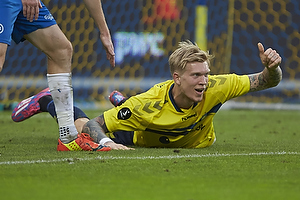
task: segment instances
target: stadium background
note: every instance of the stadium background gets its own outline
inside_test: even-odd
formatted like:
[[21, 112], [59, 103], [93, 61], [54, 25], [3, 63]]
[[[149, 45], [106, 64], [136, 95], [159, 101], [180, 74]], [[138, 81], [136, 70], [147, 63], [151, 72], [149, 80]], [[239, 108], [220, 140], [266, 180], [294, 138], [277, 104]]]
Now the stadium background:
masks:
[[[73, 45], [74, 51], [72, 71], [73, 75], [74, 99], [76, 104], [83, 108], [106, 108], [110, 106], [107, 98], [110, 92], [116, 89], [129, 96], [147, 90], [154, 84], [171, 78], [168, 65], [168, 56], [177, 46], [178, 42], [187, 39], [197, 42], [200, 47], [215, 55], [211, 68], [212, 74], [227, 73], [247, 74], [261, 71], [263, 67], [258, 56], [257, 43], [262, 42], [266, 48], [271, 47], [277, 50], [282, 56], [283, 81], [277, 87], [260, 92], [247, 94], [230, 102], [232, 107], [255, 105], [253, 107], [258, 108], [259, 103], [266, 103], [263, 107], [276, 108], [274, 107], [297, 109], [299, 104], [300, 52], [300, 35], [299, 31], [300, 5], [299, 0], [155, 0], [102, 0], [103, 8], [115, 47], [117, 66], [111, 69], [99, 37], [99, 32], [81, 0], [43, 0], [45, 4], [49, 9], [61, 28]], [[46, 75], [46, 56], [26, 41], [17, 45], [13, 43], [8, 49], [5, 65], [0, 75], [0, 109], [9, 109], [17, 102], [38, 92], [47, 86]]]

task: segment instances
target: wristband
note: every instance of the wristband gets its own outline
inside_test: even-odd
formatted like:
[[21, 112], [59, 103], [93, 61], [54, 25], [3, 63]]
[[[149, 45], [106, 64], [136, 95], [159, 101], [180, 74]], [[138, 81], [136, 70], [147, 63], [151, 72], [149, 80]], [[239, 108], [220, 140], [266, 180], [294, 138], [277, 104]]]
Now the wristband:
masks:
[[105, 143], [111, 141], [109, 142], [114, 142], [109, 138], [105, 138], [101, 139], [99, 143], [100, 145], [104, 145]]

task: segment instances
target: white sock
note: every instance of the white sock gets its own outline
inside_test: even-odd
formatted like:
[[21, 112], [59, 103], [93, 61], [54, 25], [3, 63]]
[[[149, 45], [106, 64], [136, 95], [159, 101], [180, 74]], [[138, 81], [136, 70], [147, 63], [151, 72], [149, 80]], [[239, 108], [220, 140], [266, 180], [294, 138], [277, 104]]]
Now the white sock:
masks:
[[78, 133], [74, 124], [73, 101], [73, 91], [71, 81], [71, 73], [60, 73], [58, 74], [47, 74], [48, 81], [48, 85], [53, 99], [56, 111], [59, 128], [60, 140], [64, 143], [68, 143], [77, 138]]

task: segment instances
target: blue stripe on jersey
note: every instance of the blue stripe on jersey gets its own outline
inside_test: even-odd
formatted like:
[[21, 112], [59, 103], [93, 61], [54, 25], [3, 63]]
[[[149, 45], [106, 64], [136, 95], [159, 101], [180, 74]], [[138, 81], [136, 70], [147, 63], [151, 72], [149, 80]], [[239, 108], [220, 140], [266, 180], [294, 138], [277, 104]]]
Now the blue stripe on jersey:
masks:
[[[174, 82], [170, 87], [169, 91], [169, 95], [171, 102], [176, 110], [176, 111], [181, 112], [183, 112], [176, 104], [173, 96], [171, 90], [172, 92], [172, 90], [174, 86]], [[196, 105], [199, 103], [195, 102], [193, 106], [193, 108], [197, 106]]]
[[220, 103], [215, 106], [208, 112], [203, 115], [200, 119], [200, 120], [189, 126], [184, 128], [173, 129], [167, 130], [158, 130], [148, 129], [148, 128], [144, 131], [147, 131], [163, 135], [176, 136], [182, 135], [186, 135], [200, 122], [208, 115], [212, 113], [216, 113], [220, 108], [222, 105], [222, 103]]
[[176, 104], [171, 91], [172, 91], [173, 87], [174, 87], [174, 83], [170, 86], [169, 93], [169, 97], [171, 101], [171, 102], [178, 113], [179, 112], [183, 112]]

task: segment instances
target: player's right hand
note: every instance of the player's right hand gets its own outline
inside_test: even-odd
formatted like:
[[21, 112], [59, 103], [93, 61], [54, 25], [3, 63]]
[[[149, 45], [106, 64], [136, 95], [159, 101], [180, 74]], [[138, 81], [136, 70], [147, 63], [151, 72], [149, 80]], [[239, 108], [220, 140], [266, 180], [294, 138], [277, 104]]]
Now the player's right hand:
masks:
[[121, 144], [118, 144], [114, 142], [108, 141], [110, 142], [106, 142], [104, 145], [109, 147], [113, 150], [135, 150], [134, 148], [130, 148]]
[[100, 34], [100, 38], [103, 45], [105, 49], [107, 58], [109, 61], [111, 66], [114, 67], [115, 67], [115, 55], [114, 48], [110, 35], [107, 36]]

